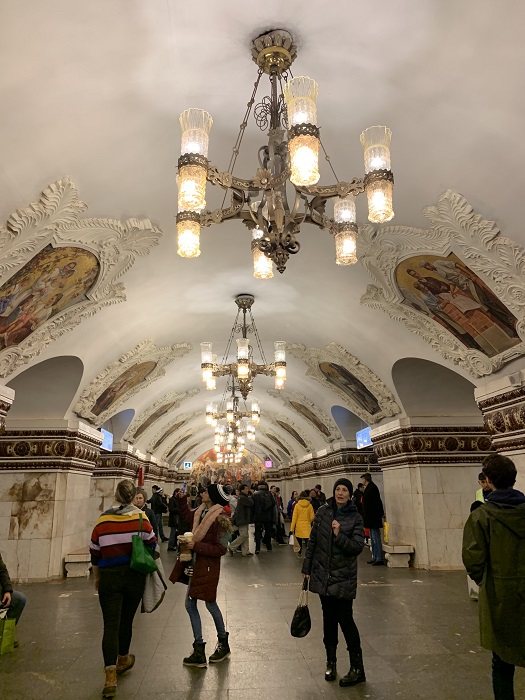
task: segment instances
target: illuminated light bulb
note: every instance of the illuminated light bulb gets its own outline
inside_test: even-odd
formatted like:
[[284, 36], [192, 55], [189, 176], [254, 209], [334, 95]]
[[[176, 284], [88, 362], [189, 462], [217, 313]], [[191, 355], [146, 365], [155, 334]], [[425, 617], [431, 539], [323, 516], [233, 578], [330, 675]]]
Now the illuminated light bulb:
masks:
[[393, 181], [391, 170], [390, 145], [392, 133], [386, 126], [374, 126], [363, 131], [360, 138], [364, 151], [365, 177], [365, 188], [368, 200], [369, 220], [374, 223], [383, 223], [391, 220], [394, 216], [392, 201]]
[[215, 377], [210, 378], [212, 379], [207, 380], [206, 385], [206, 389], [209, 390], [216, 390], [216, 381]]
[[288, 123], [290, 127], [305, 124], [317, 125], [317, 113], [316, 102], [318, 94], [318, 87], [316, 82], [311, 78], [304, 76], [297, 76], [286, 83], [283, 88], [283, 93], [287, 106]]
[[213, 359], [212, 342], [200, 342], [201, 352], [201, 364], [209, 363], [213, 363]]
[[238, 360], [243, 360], [249, 358], [249, 338], [239, 338], [236, 340], [237, 346], [237, 356]]
[[177, 222], [178, 242], [178, 255], [184, 258], [192, 258], [200, 256], [200, 223], [193, 220], [185, 220]]
[[286, 341], [274, 341], [274, 362], [286, 362]]
[[384, 223], [389, 221], [394, 217], [393, 204], [393, 183], [386, 180], [377, 180], [370, 183], [366, 188], [369, 214], [367, 219], [374, 223]]
[[213, 378], [213, 368], [208, 366], [206, 366], [202, 368], [202, 380], [205, 384], [206, 383], [210, 382]]
[[349, 265], [357, 262], [356, 243], [356, 233], [352, 230], [343, 230], [335, 234], [336, 258], [336, 264], [341, 265]]
[[207, 157], [209, 144], [209, 134], [213, 123], [213, 119], [209, 113], [202, 109], [190, 108], [182, 113], [179, 119], [182, 133], [181, 142], [181, 154], [195, 154]]
[[238, 360], [237, 367], [237, 375], [240, 380], [244, 380], [248, 379], [250, 373], [250, 369], [249, 365], [248, 360]]
[[356, 223], [356, 210], [355, 197], [350, 194], [344, 197], [338, 197], [334, 199], [334, 221], [337, 223]]
[[310, 186], [315, 184], [319, 181], [320, 177], [318, 166], [319, 141], [315, 136], [309, 135], [302, 135], [292, 138], [289, 142], [289, 147], [291, 162], [291, 168], [290, 181], [295, 185], [299, 187]]
[[279, 390], [282, 389], [283, 389], [285, 381], [284, 379], [276, 376], [275, 379], [275, 389]]
[[286, 379], [286, 366], [282, 365], [277, 367], [276, 368], [276, 377], [279, 378]]
[[205, 208], [206, 204], [205, 198], [207, 170], [199, 165], [191, 165], [185, 165], [180, 167], [177, 179], [178, 191], [178, 211], [199, 211]]
[[252, 248], [253, 260], [253, 277], [257, 279], [270, 279], [274, 277], [273, 261], [255, 246]]

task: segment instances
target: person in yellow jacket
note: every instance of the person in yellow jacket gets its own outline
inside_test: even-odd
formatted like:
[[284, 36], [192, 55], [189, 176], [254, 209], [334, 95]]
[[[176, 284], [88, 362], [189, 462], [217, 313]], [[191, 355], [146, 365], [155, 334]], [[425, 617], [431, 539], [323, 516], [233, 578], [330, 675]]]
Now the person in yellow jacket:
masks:
[[305, 543], [310, 538], [311, 526], [315, 516], [314, 509], [310, 500], [308, 491], [302, 491], [299, 496], [293, 511], [292, 521], [290, 530], [293, 532], [300, 548], [296, 556], [300, 557], [302, 552], [303, 539]]

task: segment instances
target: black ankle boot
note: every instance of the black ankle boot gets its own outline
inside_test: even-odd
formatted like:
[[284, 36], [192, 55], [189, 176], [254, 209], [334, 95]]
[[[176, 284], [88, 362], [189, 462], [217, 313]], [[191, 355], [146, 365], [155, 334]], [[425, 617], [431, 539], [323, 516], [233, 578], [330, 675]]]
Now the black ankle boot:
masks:
[[190, 656], [183, 659], [183, 665], [196, 667], [203, 668], [207, 666], [207, 662], [205, 654], [205, 642], [194, 642], [193, 647], [194, 651]]
[[216, 648], [213, 654], [209, 658], [210, 663], [216, 663], [220, 662], [229, 657], [231, 653], [228, 640], [229, 633], [225, 632], [225, 636], [218, 636], [218, 640]]
[[336, 651], [337, 647], [326, 647], [326, 655], [327, 659], [326, 664], [325, 680], [330, 682], [335, 680], [337, 675], [336, 664]]
[[339, 684], [342, 687], [349, 687], [366, 681], [365, 671], [363, 666], [362, 651], [350, 653], [350, 669], [348, 673], [340, 679]]

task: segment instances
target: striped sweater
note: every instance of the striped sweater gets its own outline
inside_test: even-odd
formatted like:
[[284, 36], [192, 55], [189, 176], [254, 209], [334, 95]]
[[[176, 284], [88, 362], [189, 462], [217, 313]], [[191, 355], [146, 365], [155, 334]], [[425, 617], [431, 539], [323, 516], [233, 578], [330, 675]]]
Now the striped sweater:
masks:
[[157, 541], [147, 516], [134, 506], [127, 506], [123, 508], [112, 508], [104, 513], [98, 520], [92, 533], [90, 546], [91, 560], [92, 565], [102, 568], [130, 565], [132, 550], [132, 536], [139, 533], [139, 516], [142, 515], [142, 529], [140, 534], [142, 538], [153, 553]]

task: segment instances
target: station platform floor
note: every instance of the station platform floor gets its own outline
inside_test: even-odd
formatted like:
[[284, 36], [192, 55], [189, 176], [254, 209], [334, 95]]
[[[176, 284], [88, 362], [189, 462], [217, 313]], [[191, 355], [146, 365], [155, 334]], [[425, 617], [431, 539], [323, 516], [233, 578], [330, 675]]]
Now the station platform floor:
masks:
[[[190, 623], [184, 607], [185, 586], [170, 583], [165, 600], [153, 614], [136, 614], [131, 652], [136, 655], [136, 666], [118, 681], [117, 699], [152, 698], [159, 700], [307, 700], [346, 698], [378, 700], [491, 700], [490, 654], [479, 647], [477, 603], [468, 599], [466, 577], [463, 572], [436, 572], [368, 566], [369, 551], [365, 550], [360, 558], [358, 591], [354, 614], [361, 635], [367, 682], [349, 689], [324, 681], [325, 656], [322, 641], [321, 611], [318, 596], [310, 595], [312, 630], [305, 639], [291, 638], [289, 627], [301, 586], [301, 562], [287, 544], [253, 557], [224, 556], [218, 598], [230, 634], [231, 658], [202, 670], [182, 666], [182, 658], [191, 652], [192, 639]], [[28, 601], [18, 629], [20, 647], [12, 653], [0, 657], [0, 699], [5, 700], [89, 700], [102, 697], [103, 669], [101, 650], [102, 618], [92, 579], [73, 579], [15, 586], [26, 593]], [[203, 603], [199, 603], [208, 655], [214, 650], [216, 640], [212, 620]], [[343, 639], [339, 639], [338, 672], [343, 676], [350, 668]], [[525, 698], [525, 669], [516, 669], [516, 698]], [[168, 575], [176, 556], [163, 547], [162, 558]]]

